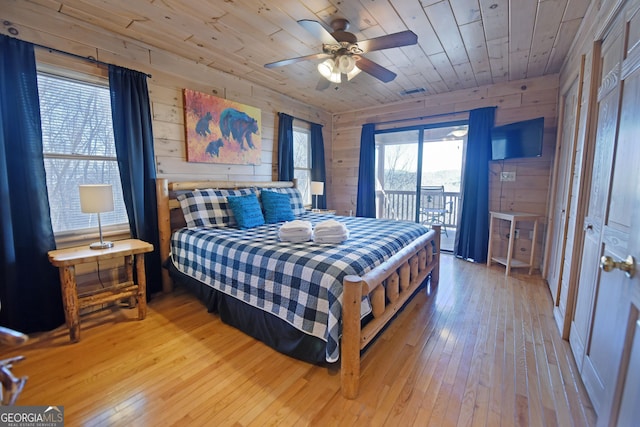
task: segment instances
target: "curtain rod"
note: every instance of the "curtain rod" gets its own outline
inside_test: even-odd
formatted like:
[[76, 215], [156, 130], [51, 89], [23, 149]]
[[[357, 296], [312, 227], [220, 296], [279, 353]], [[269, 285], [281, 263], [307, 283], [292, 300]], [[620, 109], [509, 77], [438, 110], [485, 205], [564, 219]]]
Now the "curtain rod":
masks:
[[292, 117], [296, 120], [302, 121], [309, 124], [317, 124], [321, 126], [323, 126], [323, 125], [318, 123], [312, 122], [308, 120], [300, 118], [293, 116]]
[[[64, 51], [35, 43], [32, 43], [34, 46], [50, 51], [70, 56], [90, 62], [100, 65], [105, 66], [115, 65], [98, 60], [90, 56], [82, 56], [78, 54], [73, 53]], [[152, 78], [152, 74], [144, 73], [148, 78]], [[126, 68], [125, 66], [120, 68]], [[133, 70], [136, 71], [138, 70]]]
[[[317, 123], [304, 119], [290, 115], [293, 119], [305, 122], [306, 123], [315, 125], [319, 125], [323, 127], [324, 127], [324, 125], [319, 123]], [[286, 114], [288, 115], [290, 114], [284, 113], [282, 114]]]
[[421, 116], [409, 118], [398, 119], [380, 122], [373, 122], [373, 124], [378, 125], [397, 123], [408, 121], [421, 120], [431, 118], [435, 118], [445, 116], [451, 116], [457, 114], [468, 113], [472, 110], [461, 110], [455, 112], [447, 113], [443, 113], [427, 116]]

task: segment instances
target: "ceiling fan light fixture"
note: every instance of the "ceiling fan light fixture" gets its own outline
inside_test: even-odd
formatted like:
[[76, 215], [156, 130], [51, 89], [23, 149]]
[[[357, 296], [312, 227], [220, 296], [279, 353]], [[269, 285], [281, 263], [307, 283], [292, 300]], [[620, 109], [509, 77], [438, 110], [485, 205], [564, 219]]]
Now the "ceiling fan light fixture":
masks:
[[322, 76], [328, 80], [333, 83], [341, 83], [341, 74], [334, 60], [330, 58], [326, 60], [319, 64], [318, 64], [317, 68], [319, 72]]
[[347, 74], [347, 80], [349, 81], [360, 73], [362, 71], [356, 66], [354, 66], [352, 70], [348, 73]]
[[341, 73], [335, 69], [334, 70], [330, 75], [327, 79], [333, 83], [341, 83]]
[[329, 79], [335, 67], [335, 62], [331, 59], [327, 59], [319, 64], [318, 64], [317, 68], [320, 74], [324, 77], [328, 79]]
[[336, 63], [337, 67], [341, 73], [347, 74], [351, 72], [355, 68], [356, 62], [354, 58], [350, 55], [341, 55], [336, 58]]
[[[390, 70], [362, 56], [365, 53], [387, 49], [413, 45], [417, 44], [418, 36], [411, 30], [402, 31], [365, 40], [358, 40], [355, 34], [348, 31], [349, 21], [343, 18], [336, 18], [331, 21], [331, 30], [325, 24], [318, 20], [303, 19], [296, 21], [312, 35], [322, 42], [322, 52], [294, 58], [290, 58], [266, 64], [265, 68], [273, 68], [293, 64], [306, 60], [323, 58], [323, 62], [317, 65], [318, 71], [329, 82], [335, 83], [350, 80], [358, 74], [361, 70], [384, 83], [392, 81], [397, 75]], [[330, 86], [321, 81], [315, 89], [323, 90]]]

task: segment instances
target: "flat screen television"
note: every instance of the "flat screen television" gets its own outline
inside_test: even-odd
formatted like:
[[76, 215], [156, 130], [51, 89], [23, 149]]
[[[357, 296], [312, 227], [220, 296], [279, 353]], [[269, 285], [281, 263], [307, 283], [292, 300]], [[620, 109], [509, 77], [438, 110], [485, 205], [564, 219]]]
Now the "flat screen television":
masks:
[[542, 152], [544, 125], [544, 117], [518, 122], [493, 128], [491, 132], [492, 160], [499, 160], [515, 158], [540, 157]]

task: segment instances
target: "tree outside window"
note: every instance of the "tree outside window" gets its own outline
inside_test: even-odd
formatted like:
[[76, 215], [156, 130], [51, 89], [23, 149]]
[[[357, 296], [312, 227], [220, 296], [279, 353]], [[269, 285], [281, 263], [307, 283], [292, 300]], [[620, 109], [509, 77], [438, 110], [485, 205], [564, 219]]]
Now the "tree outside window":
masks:
[[109, 89], [107, 83], [100, 84], [39, 72], [38, 81], [43, 139], [43, 147], [49, 202], [53, 229], [57, 236], [64, 234], [86, 233], [89, 229], [97, 229], [97, 215], [81, 213], [78, 186], [82, 184], [112, 184], [114, 197], [114, 211], [101, 214], [102, 226], [128, 230], [128, 219], [123, 199], [115, 148]]
[[311, 183], [311, 169], [312, 165], [311, 161], [311, 145], [310, 130], [308, 129], [297, 127], [293, 127], [293, 134], [294, 168], [294, 178], [297, 179], [297, 185], [302, 195], [304, 203], [307, 205], [311, 205], [311, 193], [310, 189]]

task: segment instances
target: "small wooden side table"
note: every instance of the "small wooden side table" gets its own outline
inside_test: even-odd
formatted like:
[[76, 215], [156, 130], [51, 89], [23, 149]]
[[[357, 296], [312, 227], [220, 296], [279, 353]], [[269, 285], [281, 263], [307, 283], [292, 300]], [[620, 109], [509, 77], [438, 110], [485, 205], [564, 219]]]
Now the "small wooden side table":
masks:
[[[80, 337], [79, 309], [135, 296], [138, 308], [138, 319], [143, 320], [146, 316], [146, 280], [144, 262], [144, 253], [153, 251], [153, 245], [137, 239], [129, 239], [114, 242], [114, 247], [98, 250], [90, 249], [89, 245], [50, 251], [48, 255], [50, 262], [59, 269], [66, 324], [69, 329], [70, 338], [71, 342], [78, 342]], [[75, 266], [79, 264], [102, 261], [119, 257], [124, 257], [126, 270], [126, 281], [106, 288], [78, 295], [75, 271]], [[136, 273], [137, 285], [133, 271], [133, 256], [136, 260]]]
[[[522, 267], [528, 267], [530, 276], [532, 273], [535, 256], [536, 241], [538, 222], [541, 215], [528, 213], [510, 212], [502, 212], [490, 211], [490, 218], [489, 240], [487, 258], [487, 267], [489, 267], [493, 261], [506, 266], [505, 276], [510, 275], [511, 268]], [[532, 245], [529, 263], [524, 262], [519, 260], [513, 259], [513, 249], [514, 245], [516, 224], [519, 221], [529, 221], [534, 222]], [[494, 227], [494, 219], [498, 219], [510, 221], [510, 229], [507, 254], [506, 257], [494, 257], [492, 251], [493, 248], [492, 239]]]

